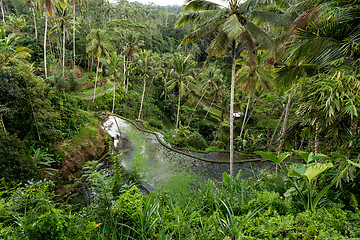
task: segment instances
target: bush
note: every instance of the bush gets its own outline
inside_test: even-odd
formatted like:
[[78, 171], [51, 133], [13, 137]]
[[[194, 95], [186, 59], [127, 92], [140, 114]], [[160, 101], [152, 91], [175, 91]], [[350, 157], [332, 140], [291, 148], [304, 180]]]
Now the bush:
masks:
[[314, 212], [307, 211], [300, 213], [297, 215], [290, 215], [292, 214], [281, 216], [276, 214], [272, 216], [268, 215], [261, 215], [252, 220], [247, 226], [245, 233], [248, 236], [243, 239], [272, 239], [276, 238], [285, 239], [348, 239], [360, 236], [360, 232], [357, 226], [358, 222], [350, 222], [348, 218], [349, 213], [338, 208], [334, 208], [332, 209], [321, 209]]
[[200, 150], [205, 150], [208, 146], [207, 142], [204, 139], [202, 135], [197, 132], [192, 132], [188, 126], [182, 126], [181, 122], [180, 121], [179, 127], [172, 136], [172, 140], [174, 145], [178, 147], [189, 147], [194, 148]]
[[207, 142], [205, 140], [202, 135], [197, 132], [192, 132], [188, 137], [187, 142], [187, 146], [192, 147], [196, 149], [203, 150], [205, 150], [208, 146]]
[[26, 155], [26, 148], [24, 143], [14, 135], [5, 135], [1, 133], [0, 136], [0, 180], [3, 179], [4, 183], [0, 182], [0, 187], [10, 188], [20, 182], [24, 182], [33, 178], [37, 177], [39, 173], [36, 169], [34, 161]]
[[162, 128], [163, 130], [163, 126], [161, 122], [161, 121], [151, 118], [153, 119], [149, 119], [148, 122], [150, 126], [161, 130]]
[[30, 239], [38, 239], [49, 240], [66, 239], [65, 235], [67, 227], [67, 221], [66, 216], [62, 215], [62, 211], [58, 209], [51, 207], [48, 211], [38, 217], [35, 222], [28, 222], [24, 227], [25, 231]]
[[113, 208], [114, 216], [119, 219], [119, 222], [137, 221], [139, 218], [139, 210], [142, 209], [144, 202], [142, 195], [139, 189], [135, 186], [133, 186], [133, 187], [120, 196], [118, 200], [117, 199]]
[[76, 79], [74, 72], [75, 71], [70, 71], [69, 74], [68, 79], [69, 77], [69, 86], [71, 91], [76, 91], [80, 89], [81, 85], [81, 84], [80, 80]]

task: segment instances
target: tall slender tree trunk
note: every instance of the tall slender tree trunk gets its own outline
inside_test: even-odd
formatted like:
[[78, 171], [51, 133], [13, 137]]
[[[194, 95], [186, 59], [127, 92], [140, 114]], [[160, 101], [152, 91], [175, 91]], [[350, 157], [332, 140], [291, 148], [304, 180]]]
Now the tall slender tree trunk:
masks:
[[278, 156], [281, 152], [281, 149], [284, 142], [285, 134], [287, 126], [288, 117], [289, 115], [289, 111], [291, 103], [292, 98], [294, 94], [294, 92], [292, 91], [289, 96], [287, 104], [285, 108], [285, 112], [284, 119], [281, 132], [281, 138], [278, 151]]
[[354, 136], [355, 137], [357, 133], [358, 124], [357, 123], [357, 118], [353, 118], [351, 121], [350, 126], [350, 133], [351, 139], [349, 143], [349, 147], [352, 147], [354, 141], [353, 140]]
[[272, 144], [272, 143], [274, 139], [278, 128], [281, 122], [281, 121], [283, 118], [285, 112], [285, 108], [282, 113], [280, 118], [279, 119], [275, 129], [272, 136], [268, 146], [268, 151], [270, 151]]
[[233, 176], [234, 176], [234, 168], [233, 170], [234, 164], [233, 158], [234, 156], [234, 151], [233, 136], [234, 130], [233, 126], [234, 118], [233, 114], [234, 108], [234, 99], [235, 79], [235, 72], [236, 64], [235, 66], [236, 55], [235, 57], [236, 51], [236, 44], [235, 40], [233, 40], [232, 45], [232, 68], [231, 83], [231, 87], [230, 106], [230, 118], [229, 116], [230, 122], [230, 160], [229, 158], [230, 164], [230, 175]]
[[245, 114], [243, 120], [242, 126], [239, 137], [241, 139], [243, 131], [245, 127], [247, 121], [246, 120], [249, 107], [251, 96], [250, 94], [249, 96], [246, 108]]
[[195, 107], [195, 110], [197, 108], [202, 99], [206, 93], [207, 92], [206, 89], [197, 103]]
[[73, 16], [74, 14], [73, 19], [74, 23], [73, 28], [73, 67], [75, 71], [76, 52], [75, 54], [76, 49], [75, 34], [76, 33], [75, 29], [76, 13], [76, 9], [75, 0], [73, 0]]
[[113, 102], [112, 111], [112, 115], [114, 112], [115, 101], [116, 87], [116, 77], [114, 77], [114, 83], [113, 98]]
[[219, 132], [221, 128], [223, 122], [224, 112], [222, 109], [221, 117], [220, 118], [219, 127], [216, 133], [214, 140], [214, 142], [216, 142], [218, 137]]
[[126, 94], [128, 90], [128, 84], [126, 74], [126, 58], [124, 54], [123, 59], [124, 59], [123, 62], [124, 62], [123, 65], [124, 82], [124, 86], [126, 87]]
[[60, 41], [59, 42], [59, 38], [56, 38], [57, 46], [57, 53], [59, 60], [59, 62], [62, 62], [62, 45]]
[[6, 137], [7, 133], [3, 120], [2, 115], [0, 115], [0, 117], [1, 123], [0, 123], [4, 132], [4, 133]]
[[[200, 102], [204, 96], [206, 92], [205, 90], [204, 92], [198, 101], [195, 107], [195, 111], [198, 106]], [[164, 90], [165, 96], [164, 96], [166, 100], [166, 90]], [[193, 116], [193, 115], [192, 113], [189, 119], [191, 120]], [[189, 126], [191, 122], [192, 121], [189, 121], [187, 126]], [[205, 117], [205, 119], [206, 119], [208, 112]]]
[[141, 117], [141, 115], [143, 104], [144, 99], [146, 84], [146, 77], [144, 76], [143, 90], [142, 95], [140, 108], [139, 113], [138, 119], [142, 118]]
[[5, 18], [5, 13], [4, 9], [3, 2], [4, 1], [0, 0], [0, 5], [2, 14], [2, 18], [4, 25], [6, 25]]
[[33, 6], [31, 6], [31, 8], [33, 16], [34, 25], [35, 31], [35, 38], [36, 40], [38, 38], [37, 34], [38, 36], [37, 25], [35, 12]]
[[65, 34], [66, 36], [65, 27], [65, 23], [63, 26], [63, 43], [62, 58], [62, 69], [63, 75], [64, 77], [65, 65], [65, 36], [66, 38]]
[[179, 90], [178, 103], [177, 114], [176, 123], [176, 124], [175, 128], [178, 129], [179, 121], [180, 106], [181, 102], [181, 95]]
[[94, 56], [93, 52], [92, 54], [91, 67], [91, 71], [93, 68]]
[[98, 57], [98, 61], [96, 71], [95, 83], [94, 88], [94, 94], [92, 102], [94, 102], [96, 95], [96, 89], [97, 83], [98, 73], [100, 60]]
[[204, 118], [205, 119], [206, 119], [209, 112], [210, 111], [215, 99], [215, 97], [213, 97], [211, 104]]
[[314, 153], [317, 154], [319, 153], [320, 144], [319, 137], [319, 126], [318, 122], [316, 122], [315, 129], [315, 140], [314, 149]]
[[45, 13], [45, 24], [44, 39], [44, 65], [45, 79], [49, 78], [48, 77], [47, 73], [46, 58], [47, 58], [46, 55], [46, 48], [47, 32], [47, 28], [48, 18], [48, 14], [46, 10]]

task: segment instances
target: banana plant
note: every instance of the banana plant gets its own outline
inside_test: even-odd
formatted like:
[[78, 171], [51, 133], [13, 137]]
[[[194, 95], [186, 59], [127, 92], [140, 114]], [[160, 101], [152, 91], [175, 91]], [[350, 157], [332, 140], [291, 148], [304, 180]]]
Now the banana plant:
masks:
[[[351, 166], [359, 167], [360, 169], [360, 164], [352, 161], [345, 156], [341, 154], [337, 153], [332, 153], [331, 156], [335, 158], [340, 158], [348, 163], [346, 167], [326, 186], [318, 192], [314, 191], [316, 181], [319, 175], [333, 167], [333, 165], [331, 162], [325, 163], [321, 163], [317, 162], [309, 163], [322, 158], [326, 158], [327, 156], [323, 154], [314, 154], [310, 152], [292, 150], [297, 154], [303, 159], [305, 160], [305, 164], [302, 163], [292, 164], [288, 166], [284, 164], [281, 164], [283, 160], [287, 158], [290, 154], [286, 153], [276, 156], [270, 152], [256, 151], [254, 153], [266, 159], [277, 163], [284, 174], [292, 184], [295, 188], [299, 194], [304, 206], [305, 210], [315, 211], [316, 208], [320, 200], [325, 194], [338, 180], [347, 170]], [[300, 189], [297, 183], [297, 179], [303, 179], [307, 188], [304, 194]]]

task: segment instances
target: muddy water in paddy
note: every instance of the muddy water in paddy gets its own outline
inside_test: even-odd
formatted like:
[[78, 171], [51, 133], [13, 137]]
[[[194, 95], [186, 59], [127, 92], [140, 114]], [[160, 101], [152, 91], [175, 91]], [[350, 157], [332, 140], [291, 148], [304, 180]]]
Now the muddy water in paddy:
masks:
[[[167, 187], [171, 189], [180, 189], [194, 183], [205, 180], [210, 179], [217, 181], [222, 180], [222, 172], [229, 172], [229, 163], [213, 163], [204, 161], [172, 151], [165, 147], [159, 142], [154, 134], [147, 133], [139, 130], [127, 121], [117, 117], [111, 117], [103, 124], [103, 128], [114, 138], [114, 145], [117, 151], [124, 151], [120, 158], [125, 168], [130, 169], [142, 175], [145, 180], [154, 188]], [[240, 169], [244, 177], [254, 176], [257, 170], [271, 167], [271, 163], [263, 161], [256, 161], [254, 162], [235, 163], [234, 167], [236, 174]], [[212, 152], [207, 155], [202, 153], [197, 155], [203, 157], [208, 157], [213, 160], [222, 161], [227, 160], [228, 154], [220, 153], [219, 154]], [[162, 135], [157, 134], [163, 142], [164, 141]]]

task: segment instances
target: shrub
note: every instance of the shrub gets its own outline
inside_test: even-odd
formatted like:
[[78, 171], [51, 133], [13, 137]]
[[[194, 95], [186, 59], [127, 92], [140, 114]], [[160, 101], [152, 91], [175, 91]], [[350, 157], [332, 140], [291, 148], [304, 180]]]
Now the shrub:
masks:
[[48, 211], [38, 217], [35, 221], [31, 221], [27, 223], [24, 227], [24, 229], [30, 239], [38, 239], [49, 240], [66, 239], [65, 237], [67, 226], [67, 221], [66, 216], [62, 215], [62, 211], [58, 209], [51, 207]]
[[[9, 188], [15, 185], [20, 182], [24, 182], [38, 176], [34, 161], [26, 155], [26, 148], [24, 143], [14, 135], [9, 135], [0, 134], [0, 179], [4, 180], [4, 187]], [[0, 183], [0, 187], [2, 187], [2, 183]]]
[[360, 236], [359, 230], [357, 226], [358, 222], [350, 222], [348, 219], [349, 212], [344, 211], [338, 208], [331, 209], [321, 209], [314, 212], [308, 211], [300, 213], [295, 216], [290, 214], [282, 216], [277, 214], [272, 215], [261, 215], [252, 220], [247, 226], [245, 233], [248, 236], [243, 239], [275, 239], [273, 238], [282, 239], [348, 239]]
[[132, 188], [128, 190], [118, 198], [115, 203], [113, 210], [115, 217], [119, 219], [120, 220], [119, 222], [137, 221], [139, 218], [139, 210], [143, 207], [144, 201], [139, 189], [135, 186], [132, 187]]
[[193, 148], [201, 150], [205, 150], [208, 146], [207, 142], [205, 140], [202, 135], [197, 132], [194, 132], [189, 135], [187, 140], [187, 144], [189, 147], [193, 147]]
[[163, 126], [161, 122], [162, 121], [160, 121], [156, 119], [152, 118], [148, 120], [148, 122], [150, 126], [161, 130], [162, 128], [163, 130]]

